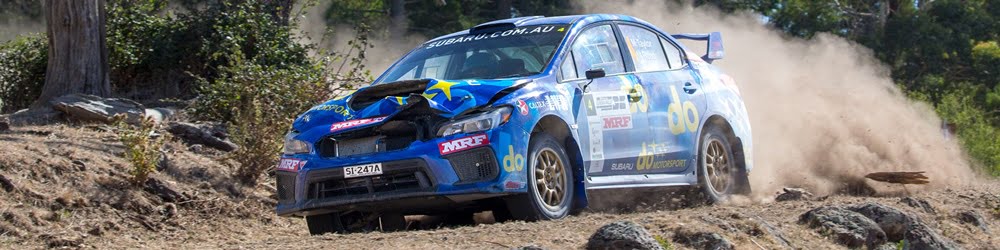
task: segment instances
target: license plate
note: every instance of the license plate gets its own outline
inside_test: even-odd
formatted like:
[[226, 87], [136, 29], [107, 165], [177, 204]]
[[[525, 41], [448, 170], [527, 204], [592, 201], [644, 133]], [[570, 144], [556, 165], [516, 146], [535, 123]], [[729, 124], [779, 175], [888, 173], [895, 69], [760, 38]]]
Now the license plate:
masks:
[[366, 176], [379, 175], [383, 173], [382, 168], [382, 163], [372, 163], [374, 164], [369, 164], [353, 166], [345, 167], [344, 170], [344, 178], [349, 178]]

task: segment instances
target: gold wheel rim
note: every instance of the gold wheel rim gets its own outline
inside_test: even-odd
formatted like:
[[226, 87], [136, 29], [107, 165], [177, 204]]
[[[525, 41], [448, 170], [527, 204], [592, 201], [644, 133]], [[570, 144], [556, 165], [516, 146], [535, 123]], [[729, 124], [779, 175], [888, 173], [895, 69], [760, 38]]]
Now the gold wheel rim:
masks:
[[706, 175], [711, 186], [715, 191], [721, 194], [726, 192], [730, 186], [732, 174], [732, 169], [729, 157], [724, 146], [721, 141], [716, 140], [712, 140], [706, 149], [705, 155]]
[[551, 149], [546, 148], [541, 150], [536, 156], [534, 170], [534, 174], [536, 182], [535, 195], [549, 211], [558, 211], [565, 199], [567, 180], [564, 173], [566, 170], [564, 164], [556, 152]]

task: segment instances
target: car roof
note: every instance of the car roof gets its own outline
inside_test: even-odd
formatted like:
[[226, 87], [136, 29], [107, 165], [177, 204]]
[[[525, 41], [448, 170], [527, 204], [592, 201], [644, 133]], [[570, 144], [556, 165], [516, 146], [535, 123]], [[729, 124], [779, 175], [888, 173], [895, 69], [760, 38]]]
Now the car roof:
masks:
[[652, 25], [640, 19], [631, 16], [615, 14], [589, 14], [587, 15], [574, 15], [549, 17], [541, 16], [534, 16], [518, 17], [487, 22], [475, 26], [471, 29], [464, 30], [441, 36], [435, 38], [427, 41], [428, 43], [450, 37], [470, 34], [471, 30], [477, 27], [481, 27], [493, 25], [510, 23], [516, 26], [549, 25], [553, 25], [566, 24], [574, 26], [585, 26], [590, 23], [613, 20], [634, 22], [653, 27]]

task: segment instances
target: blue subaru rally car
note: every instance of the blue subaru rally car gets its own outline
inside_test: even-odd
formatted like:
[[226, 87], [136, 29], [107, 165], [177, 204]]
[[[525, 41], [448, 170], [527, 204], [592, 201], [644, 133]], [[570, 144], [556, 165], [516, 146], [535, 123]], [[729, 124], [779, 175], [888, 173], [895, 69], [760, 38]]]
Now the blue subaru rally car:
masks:
[[[310, 233], [405, 229], [404, 215], [419, 214], [466, 216], [482, 211], [492, 211], [497, 220], [520, 220], [559, 219], [588, 206], [588, 190], [644, 187], [689, 186], [698, 188], [709, 203], [722, 200], [731, 195], [751, 192], [747, 178], [753, 162], [750, 124], [735, 81], [710, 63], [724, 56], [720, 34], [669, 34], [633, 16], [599, 14], [555, 17], [522, 17], [489, 22], [426, 42], [397, 61], [371, 85], [308, 110], [293, 122], [277, 172], [278, 215], [306, 217]], [[706, 41], [707, 54], [700, 56], [678, 43], [678, 39]]]

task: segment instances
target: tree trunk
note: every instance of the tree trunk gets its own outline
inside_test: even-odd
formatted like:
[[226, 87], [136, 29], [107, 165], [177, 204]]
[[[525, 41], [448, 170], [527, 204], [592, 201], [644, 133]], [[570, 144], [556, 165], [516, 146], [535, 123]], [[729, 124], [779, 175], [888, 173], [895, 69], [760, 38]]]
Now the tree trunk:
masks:
[[45, 0], [45, 16], [47, 23], [47, 34], [49, 43], [48, 52], [48, 63], [46, 71], [45, 82], [40, 96], [32, 106], [36, 107], [48, 105], [48, 101], [53, 98], [72, 93], [82, 93], [105, 97], [112, 95], [108, 72], [109, 68], [106, 39], [105, 19], [106, 15], [105, 0]]
[[390, 35], [393, 40], [397, 40], [403, 38], [407, 30], [407, 18], [405, 8], [405, 0], [390, 0]]
[[510, 0], [498, 0], [496, 1], [497, 7], [496, 19], [507, 19], [512, 17], [511, 13], [512, 1]]

